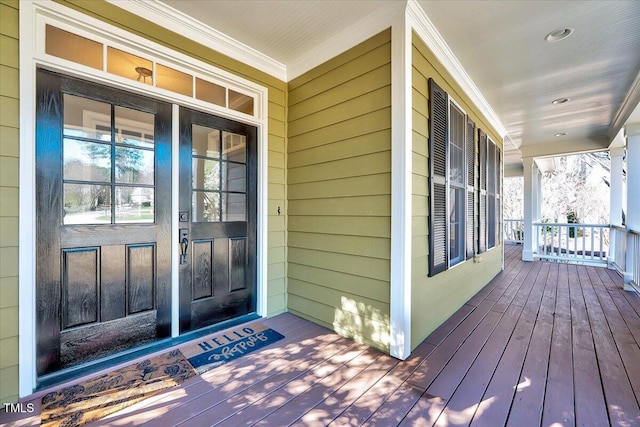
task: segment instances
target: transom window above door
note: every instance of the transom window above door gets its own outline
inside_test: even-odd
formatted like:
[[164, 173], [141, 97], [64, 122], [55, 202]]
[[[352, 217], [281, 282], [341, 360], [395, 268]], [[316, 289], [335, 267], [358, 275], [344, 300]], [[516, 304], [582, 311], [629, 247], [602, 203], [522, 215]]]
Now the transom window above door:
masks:
[[203, 126], [194, 124], [192, 130], [192, 209], [194, 222], [223, 222], [246, 221], [246, 192], [247, 180], [246, 151], [247, 145], [246, 136]]
[[155, 166], [154, 115], [149, 113], [64, 93], [63, 165], [63, 192], [64, 206], [63, 225], [82, 224], [152, 223], [155, 219]]

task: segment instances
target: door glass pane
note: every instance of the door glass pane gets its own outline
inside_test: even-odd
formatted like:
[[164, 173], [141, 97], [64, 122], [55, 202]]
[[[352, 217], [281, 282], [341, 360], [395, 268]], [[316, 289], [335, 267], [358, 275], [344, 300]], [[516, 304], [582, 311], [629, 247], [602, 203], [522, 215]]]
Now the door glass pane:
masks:
[[220, 158], [220, 132], [219, 130], [193, 124], [192, 129], [192, 154], [211, 158]]
[[234, 91], [230, 89], [228, 93], [229, 93], [229, 103], [228, 107], [234, 110], [245, 113], [250, 115], [254, 115], [254, 99], [251, 97], [238, 92]]
[[70, 139], [64, 139], [63, 154], [63, 176], [65, 180], [111, 182], [111, 145]]
[[153, 188], [145, 187], [124, 187], [118, 186], [116, 189], [115, 223], [154, 223], [154, 208], [155, 192]]
[[121, 107], [115, 107], [116, 142], [122, 144], [126, 144], [149, 148], [154, 148], [154, 115], [149, 113], [144, 112]]
[[117, 146], [115, 155], [116, 157], [115, 174], [117, 183], [145, 184], [154, 185], [154, 151], [131, 148], [121, 147]]
[[242, 192], [246, 192], [246, 167], [244, 164], [240, 164], [227, 162], [222, 162], [222, 182], [221, 186], [223, 191]]
[[151, 61], [109, 46], [107, 49], [107, 72], [115, 74], [130, 79], [139, 81], [151, 85], [153, 84], [153, 78], [152, 71], [153, 65]]
[[193, 96], [193, 76], [160, 64], [156, 64], [156, 83], [157, 87], [166, 89], [181, 94], [189, 96]]
[[199, 158], [192, 158], [192, 185], [194, 189], [209, 190], [220, 190], [220, 162], [217, 160], [207, 160]]
[[222, 221], [226, 222], [237, 221], [246, 221], [246, 198], [245, 194], [223, 193], [222, 196]]
[[216, 222], [220, 221], [220, 194], [216, 192], [209, 192], [193, 191], [192, 196], [192, 204], [193, 220], [196, 222]]
[[244, 163], [246, 162], [246, 136], [244, 135], [236, 134], [228, 132], [222, 132], [222, 158], [225, 160]]
[[51, 55], [101, 70], [103, 67], [103, 44], [77, 35], [46, 24], [45, 37], [45, 50], [47, 54]]
[[107, 141], [111, 141], [111, 106], [110, 104], [84, 98], [67, 94], [63, 94], [64, 112], [64, 136], [74, 136], [97, 139]]
[[111, 195], [111, 186], [101, 185], [69, 184], [63, 184], [64, 202], [63, 222], [65, 225], [74, 224], [96, 224], [111, 223], [111, 209], [110, 205]]
[[225, 106], [226, 102], [226, 91], [225, 87], [203, 80], [199, 78], [196, 78], [196, 98], [205, 101], [221, 106]]

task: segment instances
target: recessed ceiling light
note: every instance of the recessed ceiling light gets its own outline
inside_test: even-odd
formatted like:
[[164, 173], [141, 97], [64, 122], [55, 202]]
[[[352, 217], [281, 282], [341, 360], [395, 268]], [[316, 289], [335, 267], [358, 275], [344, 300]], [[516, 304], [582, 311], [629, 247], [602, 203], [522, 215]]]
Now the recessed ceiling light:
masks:
[[552, 104], [556, 105], [558, 104], [562, 104], [567, 102], [571, 99], [569, 98], [559, 98], [552, 101]]
[[547, 34], [544, 39], [548, 42], [554, 42], [562, 40], [570, 36], [574, 31], [574, 29], [570, 27], [566, 28], [557, 29]]
[[558, 132], [560, 133], [556, 133], [555, 136], [558, 137], [566, 136], [568, 134], [564, 132]]

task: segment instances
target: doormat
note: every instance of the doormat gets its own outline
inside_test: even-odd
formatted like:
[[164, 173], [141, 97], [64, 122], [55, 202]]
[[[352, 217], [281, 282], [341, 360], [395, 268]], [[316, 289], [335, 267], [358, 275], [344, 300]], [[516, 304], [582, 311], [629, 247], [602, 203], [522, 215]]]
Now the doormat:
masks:
[[269, 328], [258, 322], [254, 322], [214, 335], [194, 344], [188, 345], [180, 349], [182, 353], [196, 370], [200, 374], [235, 359], [264, 347], [280, 340], [285, 337], [274, 330]]
[[258, 322], [253, 322], [205, 338], [200, 341], [126, 367], [43, 396], [41, 407], [41, 425], [45, 427], [77, 427], [100, 419], [179, 384], [190, 378], [283, 339], [284, 336]]
[[175, 350], [100, 376], [46, 395], [42, 397], [41, 416], [41, 425], [48, 427], [66, 426], [64, 427], [80, 426], [99, 419], [125, 408], [154, 395], [166, 389], [182, 383], [187, 379], [196, 375], [195, 371], [179, 350]]

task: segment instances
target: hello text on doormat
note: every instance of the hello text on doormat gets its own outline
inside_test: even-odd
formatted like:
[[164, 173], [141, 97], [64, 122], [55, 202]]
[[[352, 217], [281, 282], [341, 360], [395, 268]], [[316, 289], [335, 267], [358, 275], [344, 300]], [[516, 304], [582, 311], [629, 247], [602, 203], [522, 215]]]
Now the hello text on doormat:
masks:
[[223, 333], [214, 335], [196, 343], [180, 348], [181, 352], [198, 373], [202, 373], [249, 353], [271, 344], [284, 338], [284, 336], [274, 330], [267, 327], [260, 323], [253, 323], [236, 328], [228, 330]]

